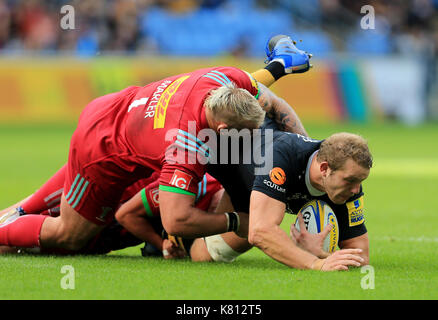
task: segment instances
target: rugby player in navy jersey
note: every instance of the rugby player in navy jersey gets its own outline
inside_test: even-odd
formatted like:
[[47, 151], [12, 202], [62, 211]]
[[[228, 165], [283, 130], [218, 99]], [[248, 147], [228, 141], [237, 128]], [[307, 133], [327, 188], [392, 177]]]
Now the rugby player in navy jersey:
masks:
[[[208, 170], [224, 187], [230, 198], [228, 205], [218, 205], [230, 210], [249, 213], [249, 224], [248, 241], [229, 233], [205, 238], [205, 244], [195, 242], [194, 247], [199, 247], [199, 255], [191, 256], [196, 260], [211, 260], [230, 261], [253, 246], [257, 247], [274, 259], [293, 268], [324, 270], [347, 270], [349, 266], [357, 266], [368, 264], [369, 249], [367, 230], [364, 223], [362, 182], [368, 177], [372, 163], [372, 158], [366, 142], [362, 137], [348, 133], [337, 133], [322, 141], [277, 130], [272, 121], [266, 120], [264, 126], [266, 130], [273, 130], [273, 164], [269, 174], [256, 175], [254, 161], [250, 164], [228, 165], [210, 165]], [[335, 212], [339, 225], [340, 232], [339, 247], [344, 250], [337, 251], [330, 255], [322, 250], [322, 241], [331, 229], [327, 228], [319, 235], [310, 235], [305, 231], [299, 232], [292, 227], [291, 237], [279, 227], [286, 212], [296, 214], [302, 206], [312, 199], [320, 199], [328, 203]], [[245, 151], [241, 151], [240, 162]], [[262, 135], [262, 149], [264, 148]]]

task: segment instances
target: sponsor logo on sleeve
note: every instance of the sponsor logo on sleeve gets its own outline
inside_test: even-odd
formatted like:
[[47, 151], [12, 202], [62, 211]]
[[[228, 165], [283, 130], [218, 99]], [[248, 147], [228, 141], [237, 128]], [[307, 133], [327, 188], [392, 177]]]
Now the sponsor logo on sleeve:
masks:
[[175, 171], [170, 182], [170, 184], [174, 186], [184, 190], [188, 190], [189, 188], [190, 183], [193, 178], [193, 177], [186, 173], [179, 170], [175, 170]]
[[150, 190], [149, 189], [149, 194], [150, 198], [152, 201], [152, 205], [156, 208], [160, 207], [159, 206], [159, 196], [158, 198], [159, 192], [159, 188], [157, 187]]
[[286, 180], [286, 175], [283, 169], [279, 167], [274, 167], [269, 173], [270, 180], [274, 183], [280, 186], [284, 184]]
[[348, 207], [349, 225], [350, 227], [359, 225], [363, 223], [364, 221], [364, 210], [363, 197], [362, 195], [359, 199], [351, 201], [346, 203], [347, 209]]
[[270, 188], [278, 191], [282, 193], [286, 193], [286, 189], [279, 186], [271, 181], [265, 179], [264, 178], [263, 183], [266, 185]]

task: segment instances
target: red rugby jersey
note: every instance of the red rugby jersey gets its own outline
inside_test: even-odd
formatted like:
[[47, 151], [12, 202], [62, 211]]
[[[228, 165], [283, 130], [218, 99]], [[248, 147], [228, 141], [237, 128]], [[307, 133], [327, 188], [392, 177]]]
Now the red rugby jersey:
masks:
[[[222, 185], [214, 178], [206, 173], [198, 184], [198, 190], [196, 195], [195, 204], [196, 207], [202, 210], [207, 211], [210, 206], [212, 199], [216, 192], [222, 189]], [[149, 217], [160, 217], [159, 204], [159, 199], [158, 195], [159, 191], [159, 181], [158, 179], [153, 182], [148, 184], [145, 188], [141, 189], [141, 192], [143, 204]], [[136, 186], [140, 186], [143, 183], [139, 182]]]
[[[206, 97], [211, 90], [224, 85], [229, 82], [234, 82], [238, 87], [246, 89], [253, 95], [257, 97], [258, 93], [258, 86], [254, 79], [246, 72], [232, 67], [217, 67], [197, 70], [193, 72], [170, 77], [138, 89], [135, 94], [130, 94], [129, 99], [122, 104], [118, 112], [123, 112], [127, 115], [124, 124], [120, 130], [128, 152], [123, 155], [126, 162], [161, 172], [159, 181], [160, 189], [168, 191], [192, 194], [196, 195], [198, 191], [198, 184], [206, 171], [205, 162], [201, 163], [196, 157], [204, 158], [209, 155], [202, 139], [197, 136], [199, 131], [208, 127], [203, 105]], [[184, 163], [178, 163], [182, 158], [186, 158]]]

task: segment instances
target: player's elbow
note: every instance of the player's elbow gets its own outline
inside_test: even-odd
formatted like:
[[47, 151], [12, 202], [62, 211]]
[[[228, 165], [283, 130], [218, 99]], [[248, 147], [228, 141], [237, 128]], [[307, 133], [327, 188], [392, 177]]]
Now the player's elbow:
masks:
[[168, 234], [176, 236], [184, 236], [188, 226], [190, 225], [190, 215], [188, 210], [180, 210], [170, 213], [172, 214], [167, 214], [161, 211], [161, 216], [163, 228], [165, 229]]
[[165, 223], [163, 220], [163, 227], [169, 235], [179, 236], [183, 236], [183, 235], [185, 228], [182, 222], [173, 220], [167, 220]]
[[163, 226], [167, 233], [176, 236], [183, 237], [190, 233], [188, 231], [191, 225], [195, 223], [193, 212], [194, 197], [177, 193], [168, 192], [164, 191], [160, 191], [159, 195], [160, 201], [160, 213]]
[[122, 208], [117, 211], [115, 215], [116, 220], [123, 226], [125, 225], [127, 216], [127, 212], [121, 210], [123, 207]]
[[134, 210], [130, 210], [130, 208], [125, 206], [123, 206], [116, 212], [115, 217], [118, 223], [128, 229], [129, 229], [129, 226], [133, 224], [133, 220], [134, 221], [140, 217], [144, 216], [142, 212], [139, 212]]
[[248, 234], [248, 242], [253, 246], [255, 246], [263, 250], [265, 243], [266, 236], [269, 232], [269, 228], [265, 226], [259, 225], [258, 226], [250, 227]]

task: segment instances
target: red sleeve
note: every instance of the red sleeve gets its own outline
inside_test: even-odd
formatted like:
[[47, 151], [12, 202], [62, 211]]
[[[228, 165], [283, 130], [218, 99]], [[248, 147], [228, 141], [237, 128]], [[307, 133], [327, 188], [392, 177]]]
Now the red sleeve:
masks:
[[[166, 151], [161, 171], [160, 182], [160, 190], [189, 194], [196, 196], [198, 191], [198, 184], [202, 179], [206, 171], [205, 163], [207, 163], [208, 151], [205, 143], [197, 138], [197, 133], [203, 128], [188, 128], [189, 124], [184, 121], [180, 121], [180, 128], [176, 129], [174, 134], [173, 141]], [[198, 106], [203, 104], [206, 96], [211, 90], [224, 85], [233, 81], [239, 87], [247, 90], [254, 96], [258, 96], [258, 87], [257, 82], [253, 79], [249, 73], [234, 67], [219, 67], [215, 68], [202, 70], [202, 75], [185, 103], [188, 112], [199, 109]], [[199, 122], [196, 126], [200, 126]]]
[[217, 192], [223, 188], [221, 184], [214, 178], [207, 173], [204, 176], [202, 180], [199, 184], [198, 192], [196, 200], [196, 207], [202, 210], [207, 211], [210, 206], [213, 197]]
[[147, 178], [141, 179], [136, 182], [127, 188], [125, 190], [123, 194], [120, 202], [123, 203], [129, 200], [130, 199], [144, 188], [148, 186], [151, 183], [155, 181], [159, 178], [160, 174], [160, 173], [156, 171], [157, 172], [153, 172], [151, 176]]
[[160, 215], [159, 204], [159, 181], [157, 178], [155, 181], [149, 184], [143, 189], [141, 191], [141, 195], [144, 207], [148, 216], [151, 217], [159, 217]]
[[[180, 138], [169, 146], [168, 151], [173, 153], [174, 159], [167, 158], [162, 168], [159, 182], [161, 190], [191, 195], [196, 196], [198, 189], [198, 184], [206, 171], [206, 165], [202, 164], [197, 157], [202, 155], [199, 145], [195, 146], [188, 143]], [[180, 132], [178, 135], [182, 135]]]

